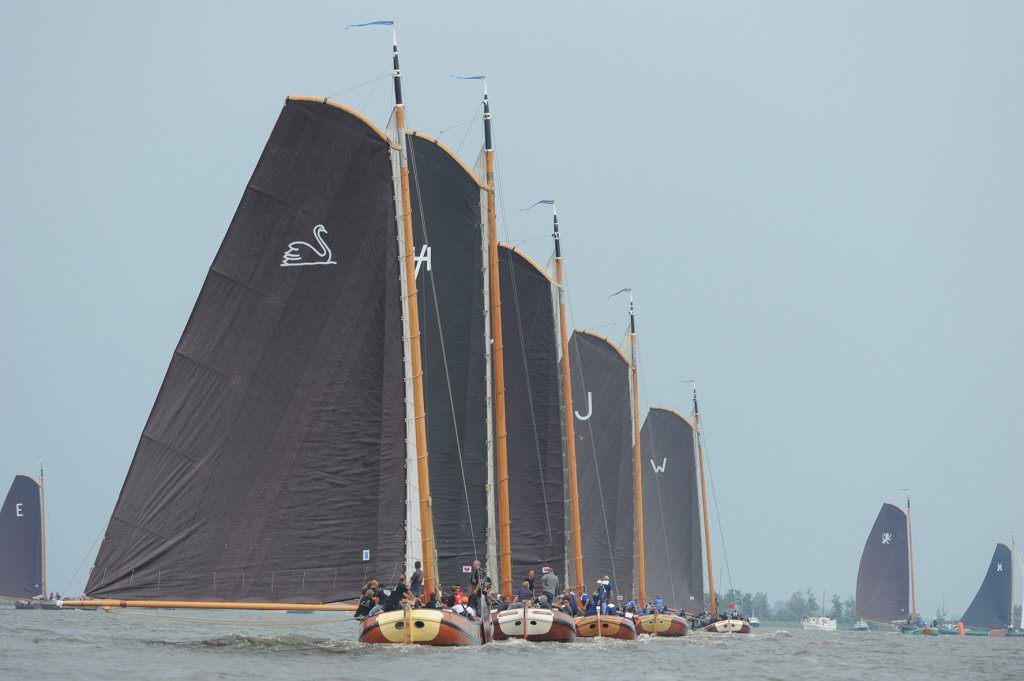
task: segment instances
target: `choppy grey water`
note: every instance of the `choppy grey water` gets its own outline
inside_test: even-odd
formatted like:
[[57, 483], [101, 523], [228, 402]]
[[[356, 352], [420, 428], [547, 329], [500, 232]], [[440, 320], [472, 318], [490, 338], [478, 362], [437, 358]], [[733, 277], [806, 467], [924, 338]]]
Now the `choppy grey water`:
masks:
[[800, 629], [763, 628], [748, 636], [696, 634], [680, 639], [642, 637], [638, 642], [583, 640], [573, 644], [496, 643], [473, 649], [362, 645], [355, 642], [358, 627], [346, 614], [226, 613], [177, 611], [27, 612], [0, 606], [0, 676], [4, 679], [193, 679], [358, 679], [373, 680], [460, 679], [478, 676], [500, 679], [536, 681], [541, 678], [601, 680], [644, 679], [749, 679], [825, 681], [855, 679], [982, 679], [994, 681], [1024, 679], [1024, 639], [914, 637], [892, 633], [806, 632]]

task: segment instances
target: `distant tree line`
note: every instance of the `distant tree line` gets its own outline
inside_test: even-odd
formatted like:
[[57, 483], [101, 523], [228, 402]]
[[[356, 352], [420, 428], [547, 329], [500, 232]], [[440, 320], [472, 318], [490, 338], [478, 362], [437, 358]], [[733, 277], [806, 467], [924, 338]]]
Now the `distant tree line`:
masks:
[[[778, 607], [772, 608], [768, 595], [764, 592], [750, 593], [735, 589], [731, 589], [721, 594], [715, 594], [720, 613], [726, 611], [730, 603], [735, 605], [740, 614], [747, 616], [756, 615], [762, 622], [777, 621], [793, 622], [807, 616], [821, 616], [822, 606], [811, 587], [805, 590], [794, 592], [789, 599]], [[850, 597], [845, 599], [834, 593], [823, 612], [841, 623], [854, 623], [857, 618], [854, 598]], [[710, 602], [709, 595], [705, 593], [705, 598]]]

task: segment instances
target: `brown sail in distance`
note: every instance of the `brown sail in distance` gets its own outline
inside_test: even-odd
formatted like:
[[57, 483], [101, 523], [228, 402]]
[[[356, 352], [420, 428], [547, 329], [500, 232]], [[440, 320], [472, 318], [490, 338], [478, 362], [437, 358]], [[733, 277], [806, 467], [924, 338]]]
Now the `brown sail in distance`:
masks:
[[905, 511], [892, 503], [884, 503], [868, 536], [863, 550], [858, 573], [856, 596], [856, 613], [859, 618], [885, 623], [904, 621], [910, 617], [910, 572], [908, 519]]
[[285, 104], [206, 279], [148, 419], [88, 581], [87, 594], [100, 598], [316, 603], [354, 598], [368, 575], [393, 575], [405, 567], [406, 464], [402, 303], [391, 145], [381, 131], [350, 109], [318, 100], [291, 98]]
[[968, 627], [993, 630], [1006, 628], [1010, 623], [1011, 613], [1014, 607], [1013, 596], [1014, 561], [1010, 546], [998, 542], [982, 583], [977, 593], [961, 619], [964, 625]]
[[41, 492], [40, 483], [28, 475], [16, 475], [0, 509], [0, 598], [32, 598], [43, 594], [43, 554]]
[[517, 587], [528, 570], [548, 566], [564, 582], [566, 573], [565, 548], [566, 517], [561, 414], [561, 393], [553, 282], [548, 274], [527, 257], [508, 245], [500, 244], [499, 259], [504, 345], [509, 484], [509, 503], [513, 586]]
[[703, 558], [694, 437], [695, 429], [688, 419], [674, 410], [653, 406], [645, 419], [641, 433], [643, 459], [644, 511], [647, 592], [649, 596], [660, 593], [668, 606], [694, 613], [704, 610]]

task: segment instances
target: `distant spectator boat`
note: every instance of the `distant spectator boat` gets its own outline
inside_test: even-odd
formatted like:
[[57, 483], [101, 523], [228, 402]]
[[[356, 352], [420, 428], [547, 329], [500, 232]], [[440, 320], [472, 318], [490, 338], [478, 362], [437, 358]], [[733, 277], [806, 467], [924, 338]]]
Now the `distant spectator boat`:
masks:
[[837, 632], [837, 621], [828, 616], [822, 616], [818, 617], [805, 617], [800, 621], [805, 630], [826, 631]]
[[864, 619], [858, 619], [854, 626], [852, 630], [860, 632], [871, 630], [868, 624]]

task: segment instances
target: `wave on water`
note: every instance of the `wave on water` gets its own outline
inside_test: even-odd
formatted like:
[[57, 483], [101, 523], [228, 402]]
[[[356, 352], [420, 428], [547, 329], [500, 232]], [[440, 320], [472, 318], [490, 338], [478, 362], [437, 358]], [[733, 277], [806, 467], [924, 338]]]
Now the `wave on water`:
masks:
[[195, 641], [154, 641], [155, 644], [211, 650], [244, 651], [261, 651], [277, 653], [295, 652], [300, 653], [318, 652], [348, 654], [371, 653], [370, 647], [354, 641], [312, 637], [294, 634], [266, 635], [247, 635], [239, 633], [233, 633], [223, 636]]

